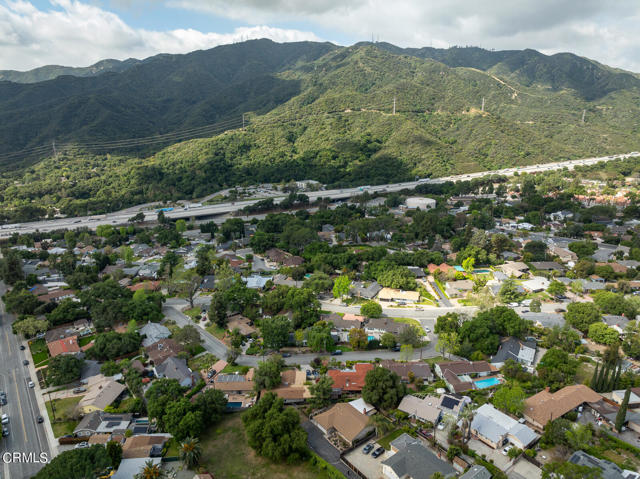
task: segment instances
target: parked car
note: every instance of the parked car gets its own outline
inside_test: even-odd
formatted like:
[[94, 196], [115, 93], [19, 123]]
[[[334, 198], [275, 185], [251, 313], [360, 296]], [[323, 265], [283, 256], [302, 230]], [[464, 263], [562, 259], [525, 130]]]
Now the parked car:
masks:
[[507, 456], [510, 450], [514, 448], [513, 447], [512, 445], [508, 445], [502, 450], [502, 454], [506, 456]]
[[9, 429], [5, 427], [3, 428], [2, 429], [2, 436], [5, 437], [9, 436]]
[[363, 454], [369, 454], [374, 447], [374, 444], [370, 443], [369, 443], [362, 449]]
[[383, 454], [385, 450], [383, 447], [379, 447], [371, 454], [373, 458], [376, 458]]
[[207, 373], [207, 378], [211, 378], [216, 374], [216, 370], [212, 369]]
[[88, 443], [89, 442], [84, 441], [79, 443], [74, 446], [74, 449], [86, 448], [90, 447]]
[[25, 350], [26, 349], [24, 345], [20, 345], [20, 350]]
[[34, 388], [35, 386], [34, 382], [33, 381], [29, 381], [28, 383], [28, 387], [30, 388]]
[[40, 415], [38, 415], [36, 419], [37, 423], [39, 424], [44, 422], [44, 418]]
[[83, 387], [76, 387], [78, 388], [74, 388], [72, 392], [76, 394], [77, 394], [81, 393], [86, 392], [87, 389]]
[[29, 363], [29, 361], [25, 359], [24, 361], [23, 359], [23, 365], [27, 366]]
[[0, 416], [0, 422], [3, 424], [8, 424], [9, 422], [9, 416], [5, 413]]
[[291, 357], [291, 353], [287, 352], [285, 352], [280, 355], [284, 358], [286, 358]]
[[334, 356], [342, 355], [343, 351], [338, 349], [334, 351], [330, 354]]

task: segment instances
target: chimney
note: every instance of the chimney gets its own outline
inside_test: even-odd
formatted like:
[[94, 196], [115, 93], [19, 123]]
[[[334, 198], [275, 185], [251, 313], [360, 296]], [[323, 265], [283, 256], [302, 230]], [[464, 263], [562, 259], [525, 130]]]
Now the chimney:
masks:
[[366, 407], [363, 407], [363, 412], [362, 410], [363, 415], [366, 415], [367, 414]]

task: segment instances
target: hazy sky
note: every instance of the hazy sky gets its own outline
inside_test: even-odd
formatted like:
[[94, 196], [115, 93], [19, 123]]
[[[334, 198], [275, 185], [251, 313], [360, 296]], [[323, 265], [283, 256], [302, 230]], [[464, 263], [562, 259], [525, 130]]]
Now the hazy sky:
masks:
[[636, 0], [384, 0], [16, 0], [0, 0], [0, 69], [28, 69], [47, 64], [86, 66], [105, 58], [142, 58], [158, 53], [183, 53], [250, 38], [270, 38], [276, 41], [321, 40], [346, 45], [374, 38], [401, 46], [427, 46], [442, 47], [471, 45], [497, 49], [514, 49], [531, 48], [547, 53], [570, 51], [613, 66], [640, 72], [640, 36], [637, 31], [640, 20], [640, 3]]

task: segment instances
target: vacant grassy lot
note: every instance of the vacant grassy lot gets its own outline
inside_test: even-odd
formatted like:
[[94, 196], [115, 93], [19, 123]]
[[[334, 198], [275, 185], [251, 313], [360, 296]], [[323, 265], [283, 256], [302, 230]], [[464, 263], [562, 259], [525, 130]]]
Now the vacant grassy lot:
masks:
[[[79, 421], [74, 419], [74, 412], [78, 403], [82, 397], [71, 397], [73, 398], [55, 399], [46, 402], [46, 407], [52, 426], [55, 437], [59, 437], [67, 434], [71, 434], [77, 425]], [[52, 409], [52, 402], [54, 403], [55, 411], [55, 421], [54, 418], [54, 412]]]
[[593, 364], [586, 362], [582, 362], [578, 367], [575, 379], [576, 384], [584, 384], [586, 380], [590, 380], [592, 379], [595, 368]]
[[267, 460], [257, 456], [247, 444], [240, 413], [227, 415], [220, 424], [215, 426], [201, 438], [203, 465], [216, 477], [230, 479], [328, 479], [326, 473], [316, 470], [308, 463], [298, 465], [274, 464]]

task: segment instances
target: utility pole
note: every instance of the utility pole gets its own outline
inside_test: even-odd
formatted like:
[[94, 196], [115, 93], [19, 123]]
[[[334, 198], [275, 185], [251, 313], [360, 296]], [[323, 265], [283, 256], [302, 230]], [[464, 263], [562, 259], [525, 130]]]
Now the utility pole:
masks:
[[393, 115], [397, 114], [396, 113], [396, 99], [394, 96], [393, 101]]
[[584, 123], [585, 121], [586, 109], [583, 109], [582, 117], [581, 119], [581, 123]]
[[481, 111], [484, 112], [485, 104], [485, 99], [486, 98], [482, 97], [482, 104]]
[[245, 130], [245, 113], [243, 113], [242, 116], [242, 129]]
[[55, 144], [55, 139], [52, 143], [53, 152], [54, 156], [54, 158], [57, 157], [57, 152]]

